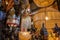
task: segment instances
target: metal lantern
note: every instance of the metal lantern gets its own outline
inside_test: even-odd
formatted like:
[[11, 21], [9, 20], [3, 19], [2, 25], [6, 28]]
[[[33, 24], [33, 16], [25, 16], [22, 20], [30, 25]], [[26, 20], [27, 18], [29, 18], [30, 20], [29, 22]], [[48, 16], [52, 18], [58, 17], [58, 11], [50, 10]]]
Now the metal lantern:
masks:
[[39, 7], [45, 7], [49, 6], [54, 3], [54, 0], [33, 0], [35, 4]]

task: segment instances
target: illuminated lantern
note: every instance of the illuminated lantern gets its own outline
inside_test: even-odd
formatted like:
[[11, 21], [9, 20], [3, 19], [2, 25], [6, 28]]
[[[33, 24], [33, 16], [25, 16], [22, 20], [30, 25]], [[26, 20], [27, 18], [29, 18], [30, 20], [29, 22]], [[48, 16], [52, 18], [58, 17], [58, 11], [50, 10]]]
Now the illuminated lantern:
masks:
[[33, 0], [35, 4], [39, 7], [46, 7], [52, 5], [54, 2], [54, 0]]
[[7, 23], [8, 24], [13, 27], [19, 26], [20, 20], [20, 16], [17, 16], [15, 15], [13, 10], [15, 9], [13, 8], [12, 7], [11, 14], [8, 16]]

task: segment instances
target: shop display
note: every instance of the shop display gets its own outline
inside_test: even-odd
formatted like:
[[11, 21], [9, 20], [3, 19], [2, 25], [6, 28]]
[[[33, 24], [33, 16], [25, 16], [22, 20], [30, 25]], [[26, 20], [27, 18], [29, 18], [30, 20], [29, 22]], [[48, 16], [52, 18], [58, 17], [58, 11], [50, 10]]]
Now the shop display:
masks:
[[[14, 8], [13, 8], [10, 10], [10, 15], [8, 16], [7, 21], [6, 23], [9, 28], [9, 35], [10, 35], [9, 40], [13, 40], [14, 39], [14, 40], [18, 40], [19, 24], [20, 24], [20, 15], [16, 16]], [[12, 35], [14, 38], [12, 38]], [[11, 34], [11, 35], [10, 34]]]
[[[60, 39], [59, 36], [60, 38], [60, 12], [57, 10], [53, 8], [56, 6], [59, 8], [57, 5], [59, 4], [55, 1], [57, 0], [0, 0], [0, 40], [53, 40], [58, 39], [56, 40]], [[35, 10], [31, 10], [31, 8], [33, 9]]]

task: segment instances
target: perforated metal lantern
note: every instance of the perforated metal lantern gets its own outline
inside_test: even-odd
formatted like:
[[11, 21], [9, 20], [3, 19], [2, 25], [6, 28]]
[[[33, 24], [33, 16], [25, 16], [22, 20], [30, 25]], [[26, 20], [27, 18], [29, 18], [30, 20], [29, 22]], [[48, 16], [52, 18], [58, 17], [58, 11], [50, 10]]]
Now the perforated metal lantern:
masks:
[[39, 7], [45, 7], [49, 6], [53, 4], [54, 0], [33, 0], [35, 4]]
[[[33, 17], [33, 21], [36, 28], [40, 29], [43, 22], [45, 23], [47, 29], [53, 28], [56, 22], [57, 23], [59, 27], [60, 25], [60, 12], [57, 10], [51, 7], [49, 7], [45, 9], [44, 8], [39, 10], [35, 12], [34, 11], [35, 15]], [[48, 20], [46, 20], [46, 17], [48, 17]], [[46, 9], [46, 13], [45, 11]]]

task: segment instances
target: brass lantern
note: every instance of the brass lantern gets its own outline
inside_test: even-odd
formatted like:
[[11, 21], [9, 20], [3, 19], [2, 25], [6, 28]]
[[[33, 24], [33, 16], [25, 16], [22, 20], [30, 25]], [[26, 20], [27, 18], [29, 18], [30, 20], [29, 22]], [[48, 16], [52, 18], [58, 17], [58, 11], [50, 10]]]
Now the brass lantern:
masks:
[[39, 7], [45, 7], [49, 6], [54, 3], [54, 0], [33, 0], [35, 4]]
[[53, 28], [55, 23], [59, 24], [57, 25], [60, 26], [60, 12], [57, 10], [51, 7], [49, 7], [45, 9], [44, 8], [37, 11], [35, 15], [33, 17], [33, 21], [36, 28], [40, 29], [43, 22], [44, 24], [45, 22], [45, 27], [48, 28]]

